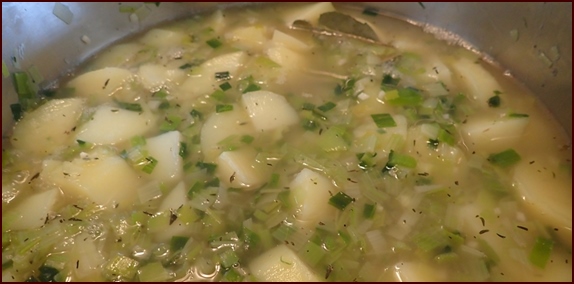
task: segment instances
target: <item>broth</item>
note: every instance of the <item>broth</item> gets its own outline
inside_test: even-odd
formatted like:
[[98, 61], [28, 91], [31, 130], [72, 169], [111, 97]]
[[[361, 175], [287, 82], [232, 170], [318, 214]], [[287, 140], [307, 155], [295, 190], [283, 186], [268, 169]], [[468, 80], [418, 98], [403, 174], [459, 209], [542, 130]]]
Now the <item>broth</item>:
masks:
[[369, 11], [336, 11], [331, 2], [229, 9], [166, 24], [107, 48], [44, 97], [24, 100], [19, 88], [20, 106], [25, 110], [3, 147], [3, 254], [3, 280], [118, 281], [572, 281], [571, 251], [572, 179], [570, 138], [528, 89], [474, 52], [438, 39], [414, 25]]

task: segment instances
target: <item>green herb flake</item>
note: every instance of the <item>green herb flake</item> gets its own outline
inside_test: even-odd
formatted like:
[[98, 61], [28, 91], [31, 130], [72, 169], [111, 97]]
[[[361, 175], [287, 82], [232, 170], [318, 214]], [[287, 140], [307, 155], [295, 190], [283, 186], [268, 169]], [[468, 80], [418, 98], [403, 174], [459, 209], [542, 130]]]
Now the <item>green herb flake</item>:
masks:
[[394, 89], [396, 89], [398, 84], [400, 81], [400, 79], [398, 78], [394, 78], [389, 74], [385, 74], [381, 82], [381, 89], [386, 91]]
[[547, 239], [542, 237], [538, 237], [529, 255], [529, 261], [536, 266], [544, 269], [550, 258], [554, 243], [551, 239]]
[[489, 107], [495, 108], [500, 106], [501, 102], [500, 96], [497, 93], [497, 95], [490, 97], [487, 102]]
[[142, 112], [143, 110], [140, 104], [136, 103], [128, 103], [117, 101], [116, 102], [117, 104], [120, 108], [131, 111]]
[[179, 65], [179, 69], [183, 69], [181, 70], [187, 69], [192, 67], [193, 65], [189, 63], [186, 63], [184, 64], [180, 66]]
[[302, 126], [305, 130], [312, 131], [316, 129], [317, 129], [318, 125], [316, 121], [307, 119], [303, 121]]
[[392, 127], [396, 127], [397, 125], [393, 118], [390, 114], [386, 113], [383, 113], [379, 114], [372, 114], [371, 116], [378, 128]]
[[343, 192], [338, 192], [338, 193], [331, 197], [328, 202], [331, 205], [340, 210], [344, 210], [348, 205], [354, 201], [354, 198], [351, 197]]
[[254, 141], [254, 137], [250, 135], [243, 135], [242, 137], [241, 135], [240, 141], [246, 144], [250, 144]]
[[179, 156], [183, 158], [186, 158], [188, 155], [189, 154], [187, 148], [187, 143], [183, 142], [180, 142]]
[[231, 84], [228, 82], [224, 82], [224, 83], [219, 85], [219, 87], [222, 91], [226, 91], [232, 88]]
[[530, 116], [527, 114], [515, 113], [511, 113], [507, 115], [509, 116], [507, 117], [514, 118], [525, 118]]
[[21, 104], [17, 103], [15, 104], [11, 104], [10, 107], [14, 121], [17, 121], [21, 119], [23, 115], [24, 111]]
[[378, 9], [370, 7], [366, 7], [363, 11], [362, 14], [369, 16], [377, 16], [379, 11], [378, 10]]
[[324, 104], [318, 107], [317, 107], [320, 111], [325, 112], [326, 112], [336, 107], [336, 104], [332, 102], [328, 102]]
[[214, 49], [215, 49], [221, 46], [222, 44], [223, 43], [219, 40], [215, 38], [211, 39], [205, 42], [208, 44], [208, 45]]
[[76, 140], [76, 142], [77, 142], [79, 146], [83, 146], [87, 143], [85, 141], [81, 140]]
[[233, 105], [223, 105], [219, 104], [217, 105], [216, 106], [216, 113], [220, 113], [230, 111], [234, 110], [233, 109]]
[[507, 150], [497, 153], [491, 154], [487, 159], [489, 162], [495, 165], [505, 168], [513, 165], [522, 159], [521, 158], [520, 156], [515, 150], [511, 149], [507, 149]]
[[195, 109], [193, 109], [190, 113], [191, 116], [198, 119], [198, 120], [202, 120], [203, 116], [203, 114]]
[[171, 240], [170, 241], [170, 250], [172, 253], [180, 250], [184, 248], [189, 239], [189, 237], [181, 236], [172, 236]]
[[208, 174], [212, 174], [214, 173], [217, 166], [217, 164], [202, 162], [198, 161], [195, 166], [201, 169], [206, 169], [206, 170]]

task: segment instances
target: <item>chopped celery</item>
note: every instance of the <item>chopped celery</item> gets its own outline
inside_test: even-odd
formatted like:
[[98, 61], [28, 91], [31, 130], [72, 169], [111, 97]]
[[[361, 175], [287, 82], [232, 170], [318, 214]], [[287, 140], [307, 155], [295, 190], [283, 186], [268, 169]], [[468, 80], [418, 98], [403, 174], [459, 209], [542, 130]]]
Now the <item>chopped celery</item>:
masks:
[[326, 130], [322, 132], [321, 136], [318, 141], [318, 145], [326, 152], [342, 151], [347, 151], [349, 145], [344, 137], [348, 136], [347, 131], [343, 126], [335, 125]]
[[417, 164], [416, 159], [408, 155], [400, 154], [397, 153], [392, 150], [391, 150], [388, 161], [386, 167], [402, 166], [408, 168], [416, 168]]
[[273, 231], [272, 235], [273, 237], [281, 242], [285, 241], [288, 237], [294, 233], [295, 233], [296, 229], [291, 226], [287, 225], [288, 224], [283, 223], [274, 231]]
[[201, 169], [206, 169], [206, 170], [208, 174], [212, 174], [214, 173], [216, 168], [217, 168], [217, 164], [209, 163], [198, 161], [195, 166]]
[[501, 152], [492, 154], [487, 158], [488, 161], [493, 164], [504, 168], [511, 166], [515, 164], [522, 159], [521, 158], [520, 156], [515, 150], [511, 149], [508, 149]]
[[530, 262], [536, 266], [544, 269], [548, 261], [554, 245], [554, 241], [550, 239], [547, 239], [543, 237], [537, 237], [534, 245], [530, 253], [528, 258]]
[[455, 138], [453, 134], [447, 130], [441, 127], [438, 132], [437, 136], [437, 140], [441, 142], [447, 143], [448, 145], [453, 146], [455, 145]]
[[223, 278], [227, 281], [230, 282], [241, 282], [243, 278], [243, 275], [238, 272], [238, 270], [232, 267], [233, 268], [231, 268], [224, 272]]
[[220, 113], [230, 111], [234, 110], [233, 109], [233, 105], [227, 105], [217, 104], [215, 109], [216, 113]]
[[113, 281], [116, 277], [120, 277], [120, 280], [127, 281], [132, 280], [137, 272], [137, 268], [139, 265], [138, 261], [129, 257], [121, 255], [118, 255], [113, 258], [105, 265], [104, 269], [104, 273]]
[[11, 75], [13, 76], [14, 86], [19, 99], [21, 103], [25, 100], [30, 99], [34, 97], [33, 89], [30, 82], [28, 75], [26, 72], [15, 72]]
[[159, 128], [162, 132], [166, 132], [170, 131], [177, 130], [181, 124], [183, 120], [182, 118], [176, 115], [169, 115], [165, 116], [162, 123]]
[[376, 207], [375, 204], [365, 204], [363, 210], [363, 217], [367, 219], [373, 219], [374, 216], [376, 211]]
[[205, 42], [208, 44], [208, 45], [214, 49], [215, 49], [221, 46], [222, 44], [223, 43], [219, 40], [215, 38], [211, 39]]
[[269, 187], [273, 188], [278, 186], [279, 184], [280, 175], [276, 173], [272, 173], [271, 176], [271, 177], [268, 183], [268, 187]]
[[423, 103], [423, 98], [418, 89], [410, 88], [402, 88], [395, 91], [388, 91], [384, 98], [387, 102], [392, 105], [399, 106], [419, 106]]
[[141, 168], [142, 171], [148, 174], [151, 174], [155, 168], [158, 163], [158, 161], [154, 158], [150, 156], [149, 156], [142, 159], [137, 162], [137, 167]]
[[172, 236], [171, 240], [170, 241], [170, 250], [172, 253], [180, 250], [185, 246], [189, 239], [189, 237], [181, 236]]
[[312, 267], [315, 267], [327, 253], [321, 246], [311, 241], [308, 241], [303, 247], [300, 251], [299, 253], [304, 261]]
[[481, 239], [479, 239], [479, 246], [480, 250], [486, 254], [489, 260], [493, 262], [493, 264], [495, 264], [499, 263], [500, 259], [500, 258], [496, 252], [485, 240]]
[[138, 271], [139, 280], [142, 282], [162, 282], [171, 279], [170, 273], [162, 266], [161, 262], [151, 262], [140, 268]]
[[343, 192], [338, 192], [338, 193], [331, 197], [328, 202], [331, 205], [340, 210], [344, 210], [350, 203], [354, 202], [354, 199]]
[[225, 268], [229, 268], [233, 267], [239, 262], [239, 258], [236, 253], [232, 250], [225, 250], [224, 252], [219, 255], [219, 257], [221, 261], [222, 266]]
[[386, 113], [382, 113], [378, 114], [372, 114], [371, 116], [378, 128], [392, 127], [396, 127], [397, 125], [393, 118], [390, 114]]

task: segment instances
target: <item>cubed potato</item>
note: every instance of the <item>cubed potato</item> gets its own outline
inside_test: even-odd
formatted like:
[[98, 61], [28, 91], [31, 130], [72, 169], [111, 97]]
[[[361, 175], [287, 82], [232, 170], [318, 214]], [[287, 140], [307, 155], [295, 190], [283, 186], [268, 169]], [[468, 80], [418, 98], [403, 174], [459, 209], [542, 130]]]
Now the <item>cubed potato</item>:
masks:
[[57, 99], [49, 101], [33, 111], [25, 114], [23, 118], [16, 123], [11, 140], [12, 145], [16, 148], [24, 151], [28, 151], [37, 155], [44, 155], [52, 153], [57, 148], [68, 145], [73, 141], [73, 137], [74, 129], [85, 107], [85, 100], [80, 98], [69, 98], [67, 99]]
[[464, 89], [468, 92], [468, 96], [478, 102], [478, 105], [488, 109], [488, 104], [487, 102], [490, 97], [494, 96], [494, 91], [499, 90], [500, 92], [501, 88], [494, 76], [487, 71], [484, 67], [467, 58], [462, 58], [452, 64], [454, 73], [453, 76], [460, 78]]
[[[162, 201], [158, 209], [158, 212], [170, 212], [168, 211], [176, 212], [182, 206], [188, 206], [187, 189], [184, 182], [182, 181], [176, 185]], [[154, 239], [159, 242], [169, 242], [173, 236], [184, 236], [190, 234], [193, 227], [180, 219], [182, 218], [178, 218], [171, 224], [166, 228], [158, 232], [154, 232]]]
[[549, 158], [545, 156], [523, 158], [517, 165], [514, 171], [514, 186], [525, 208], [530, 211], [533, 216], [536, 216], [549, 227], [559, 229], [556, 233], [567, 247], [572, 247], [572, 181], [571, 172], [561, 169], [557, 161], [553, 161]]
[[462, 125], [461, 128], [462, 136], [469, 149], [488, 152], [498, 152], [514, 146], [519, 142], [529, 122], [529, 117], [511, 118], [502, 118], [494, 119], [484, 116], [479, 116], [477, 117], [471, 117], [467, 119], [467, 123]]
[[220, 180], [231, 187], [248, 189], [252, 190], [260, 187], [266, 182], [269, 176], [267, 166], [256, 161], [257, 152], [252, 148], [245, 148], [233, 151], [225, 151], [220, 154], [217, 161], [217, 174]]
[[131, 208], [132, 204], [138, 199], [137, 188], [143, 185], [140, 177], [125, 160], [110, 152], [98, 148], [82, 157], [76, 158], [70, 162], [64, 161], [48, 160], [44, 161], [43, 168], [39, 178], [45, 181], [56, 185], [61, 188], [64, 193], [74, 196], [82, 196], [87, 198], [100, 205], [111, 207], [115, 204], [120, 208]]
[[304, 58], [298, 51], [294, 51], [287, 47], [282, 45], [273, 45], [266, 50], [266, 55], [273, 61], [277, 63], [283, 67], [292, 70], [300, 70], [305, 69], [307, 61]]
[[230, 41], [235, 43], [240, 46], [248, 49], [259, 50], [261, 49], [264, 43], [268, 41], [268, 39], [266, 35], [264, 26], [251, 26], [247, 27], [240, 27], [233, 30], [225, 34], [225, 37]]
[[146, 64], [139, 67], [138, 76], [143, 86], [151, 92], [155, 92], [162, 88], [169, 88], [180, 84], [184, 80], [185, 76], [185, 72], [180, 69], [172, 69], [165, 67], [161, 65], [153, 64]]
[[273, 35], [271, 41], [274, 45], [283, 46], [295, 51], [300, 51], [300, 52], [308, 50], [311, 47], [302, 41], [292, 36], [278, 30], [274, 30]]
[[177, 181], [180, 180], [183, 172], [183, 160], [179, 154], [180, 147], [180, 143], [182, 139], [181, 135], [179, 131], [170, 131], [146, 140], [146, 148], [149, 155], [158, 161], [153, 171], [149, 174], [152, 179], [169, 184], [172, 184]]
[[286, 9], [286, 13], [283, 13], [282, 18], [286, 24], [286, 25], [291, 26], [292, 23], [297, 20], [304, 20], [310, 23], [315, 26], [317, 25], [320, 15], [327, 12], [335, 11], [335, 9], [331, 2], [321, 2], [299, 7], [295, 9]]
[[75, 236], [71, 252], [70, 259], [76, 260], [76, 265], [75, 269], [71, 269], [78, 279], [93, 279], [96, 281], [104, 281], [100, 275], [97, 275], [101, 273], [101, 266], [105, 261], [104, 257], [97, 248], [96, 243], [92, 236], [85, 232], [83, 232]]
[[299, 256], [288, 247], [283, 244], [267, 251], [250, 262], [248, 266], [252, 274], [258, 281], [267, 282], [320, 282], [320, 277], [313, 272], [304, 262]]
[[239, 70], [243, 65], [247, 57], [246, 53], [243, 51], [239, 51], [218, 56], [207, 61], [194, 70], [190, 77], [185, 80], [176, 94], [178, 98], [182, 100], [195, 98], [199, 96], [208, 95], [217, 89], [220, 83], [215, 77], [215, 73], [220, 72], [229, 72], [229, 74], [232, 78], [237, 76]]
[[144, 49], [144, 45], [137, 43], [123, 43], [125, 44], [120, 44], [109, 49], [98, 55], [94, 62], [93, 66], [98, 69], [111, 66], [116, 67], [120, 67], [124, 64], [130, 62], [136, 56], [138, 52]]
[[77, 131], [76, 139], [96, 144], [117, 144], [126, 141], [135, 136], [144, 135], [154, 127], [156, 123], [156, 117], [142, 105], [143, 112], [138, 112], [119, 108], [114, 106], [106, 105], [101, 105], [95, 111], [91, 119], [82, 125], [78, 127]]
[[249, 135], [253, 136], [255, 132], [253, 125], [249, 117], [243, 108], [237, 105], [233, 105], [233, 109], [234, 110], [220, 113], [215, 113], [208, 117], [201, 130], [201, 135], [200, 135], [202, 151], [207, 161], [215, 161], [215, 160], [223, 150], [221, 146], [217, 144], [224, 139], [232, 135], [242, 136], [243, 135]]
[[249, 92], [242, 95], [242, 101], [257, 131], [264, 131], [276, 129], [283, 129], [298, 122], [298, 117], [297, 113], [285, 98], [282, 96], [269, 91], [260, 90], [260, 91]]
[[185, 183], [182, 181], [176, 185], [162, 201], [158, 208], [158, 212], [166, 211], [171, 210], [177, 210], [181, 206], [187, 202], [187, 195]]
[[146, 33], [140, 40], [141, 43], [155, 47], [181, 46], [186, 40], [190, 40], [190, 37], [184, 33], [180, 32], [167, 30], [163, 29], [155, 28]]
[[126, 87], [124, 86], [133, 80], [133, 75], [131, 71], [122, 68], [112, 67], [107, 67], [101, 69], [85, 73], [78, 76], [69, 82], [66, 86], [68, 88], [73, 88], [76, 96], [88, 98], [91, 101], [95, 103], [100, 103], [112, 101], [114, 94]]
[[291, 197], [294, 202], [294, 213], [297, 219], [300, 220], [302, 225], [313, 229], [319, 222], [327, 223], [333, 220], [336, 215], [336, 208], [328, 204], [330, 197], [338, 192], [331, 180], [321, 174], [306, 168], [298, 173], [290, 185]]
[[7, 214], [14, 214], [19, 217], [10, 224], [10, 229], [15, 230], [29, 230], [38, 228], [44, 225], [46, 218], [54, 209], [53, 207], [60, 195], [59, 189], [53, 189], [35, 194], [28, 197], [14, 208]]

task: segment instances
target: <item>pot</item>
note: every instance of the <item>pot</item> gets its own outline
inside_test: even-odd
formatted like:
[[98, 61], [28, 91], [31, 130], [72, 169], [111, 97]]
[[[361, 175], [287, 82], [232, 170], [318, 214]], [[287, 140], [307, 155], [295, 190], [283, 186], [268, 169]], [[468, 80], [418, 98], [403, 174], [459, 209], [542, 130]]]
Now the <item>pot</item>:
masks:
[[[375, 3], [353, 2], [338, 5], [356, 9], [373, 8], [385, 14], [401, 18], [421, 26], [439, 36], [462, 44], [484, 54], [486, 59], [497, 63], [533, 91], [555, 116], [571, 137], [572, 130], [572, 3], [425, 3], [421, 2], [399, 3]], [[34, 3], [2, 2], [2, 59], [8, 72], [31, 71], [41, 75], [40, 87], [46, 87], [104, 48], [123, 38], [164, 22], [178, 19], [200, 12], [223, 7], [253, 4], [245, 2], [153, 3], [144, 4], [128, 3]], [[2, 133], [6, 133], [13, 123], [10, 107], [17, 99], [11, 76], [2, 76]], [[135, 12], [127, 12], [132, 6]]]

